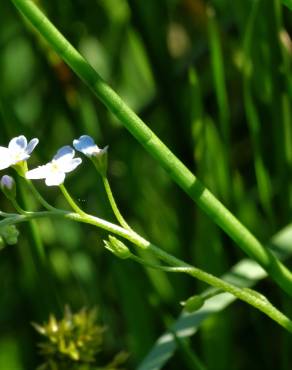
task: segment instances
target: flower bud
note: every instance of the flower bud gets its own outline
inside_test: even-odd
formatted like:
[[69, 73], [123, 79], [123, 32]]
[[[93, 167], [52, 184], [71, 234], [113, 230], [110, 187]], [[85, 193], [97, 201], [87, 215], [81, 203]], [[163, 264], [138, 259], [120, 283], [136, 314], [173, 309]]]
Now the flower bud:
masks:
[[186, 300], [186, 301], [180, 303], [184, 306], [184, 307], [186, 311], [190, 313], [198, 310], [203, 306], [205, 301], [203, 297], [199, 295], [194, 295]]
[[116, 238], [112, 236], [109, 236], [109, 241], [104, 240], [105, 248], [109, 250], [111, 252], [117, 257], [122, 259], [126, 259], [130, 257], [132, 253], [130, 251], [128, 247], [122, 242]]
[[16, 196], [16, 186], [15, 181], [12, 177], [8, 175], [3, 175], [0, 181], [0, 186], [2, 191], [9, 200], [14, 200]]
[[15, 225], [6, 225], [0, 227], [0, 235], [8, 245], [13, 245], [17, 244], [19, 233]]

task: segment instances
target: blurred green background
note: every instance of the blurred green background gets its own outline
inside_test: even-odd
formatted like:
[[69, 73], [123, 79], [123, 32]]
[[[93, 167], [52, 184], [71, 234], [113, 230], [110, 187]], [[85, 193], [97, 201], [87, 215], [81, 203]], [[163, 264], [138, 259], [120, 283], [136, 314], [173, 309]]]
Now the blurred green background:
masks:
[[[151, 128], [251, 231], [264, 242], [291, 221], [292, 201], [292, 140], [291, 105], [292, 93], [291, 68], [292, 44], [289, 34], [292, 30], [292, 13], [277, 0], [146, 0], [36, 0], [38, 4], [58, 28]], [[0, 10], [0, 144], [6, 146], [11, 137], [23, 134], [29, 138], [38, 137], [41, 141], [28, 164], [33, 167], [50, 160], [60, 146], [72, 144], [73, 139], [83, 134], [91, 135], [101, 147], [109, 144], [109, 176], [121, 210], [128, 222], [140, 233], [169, 252], [217, 275], [223, 274], [244, 255], [192, 202], [82, 83], [52, 51], [28, 23], [24, 22], [10, 1], [2, 0]], [[40, 338], [30, 323], [48, 320], [50, 312], [62, 318], [65, 304], [69, 304], [74, 312], [85, 307], [98, 306], [100, 323], [107, 327], [105, 346], [100, 357], [101, 364], [122, 349], [131, 354], [126, 368], [135, 369], [151, 348], [157, 338], [174, 321], [181, 311], [179, 302], [206, 288], [188, 277], [171, 275], [143, 268], [131, 262], [118, 260], [103, 249], [102, 240], [107, 234], [90, 226], [43, 219], [31, 225], [21, 224], [18, 245], [4, 247], [0, 252], [0, 370], [32, 370], [41, 362], [36, 345]], [[279, 326], [245, 304], [238, 303], [206, 321], [188, 344], [206, 368], [211, 370], [244, 369], [291, 370], [291, 338]], [[89, 212], [114, 221], [100, 178], [85, 159], [84, 164], [68, 177], [66, 184], [79, 205]], [[269, 279], [256, 286], [279, 307], [292, 315], [292, 303]], [[49, 201], [63, 208], [68, 207], [57, 188], [48, 188], [41, 182], [36, 185]], [[23, 205], [33, 210], [38, 207], [23, 184], [18, 183], [18, 196]], [[189, 369], [183, 353], [178, 350], [165, 369]], [[12, 206], [1, 195], [0, 210], [13, 212]], [[43, 245], [46, 255], [40, 254]]]

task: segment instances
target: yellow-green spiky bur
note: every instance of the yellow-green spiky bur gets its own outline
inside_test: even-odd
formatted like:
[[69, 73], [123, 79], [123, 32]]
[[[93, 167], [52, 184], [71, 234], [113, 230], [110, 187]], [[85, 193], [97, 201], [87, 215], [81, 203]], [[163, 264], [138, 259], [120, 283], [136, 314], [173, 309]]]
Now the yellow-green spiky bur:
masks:
[[97, 356], [102, 350], [105, 328], [97, 323], [97, 310], [93, 309], [89, 310], [84, 308], [78, 312], [73, 314], [68, 306], [66, 306], [63, 319], [59, 320], [52, 314], [47, 322], [42, 325], [37, 324], [33, 324], [36, 330], [44, 337], [43, 341], [39, 343], [40, 353], [44, 359], [44, 363], [37, 370], [89, 370], [97, 368], [100, 369], [109, 369], [114, 370], [119, 368], [119, 365], [126, 361], [127, 356], [124, 352], [118, 353], [109, 365], [101, 366], [98, 362]]

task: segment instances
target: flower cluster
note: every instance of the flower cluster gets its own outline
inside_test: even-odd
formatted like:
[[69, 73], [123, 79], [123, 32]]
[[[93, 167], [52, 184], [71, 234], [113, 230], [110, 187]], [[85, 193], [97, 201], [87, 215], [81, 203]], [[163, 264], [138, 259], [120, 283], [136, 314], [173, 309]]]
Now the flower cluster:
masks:
[[[27, 170], [26, 161], [29, 159], [32, 152], [39, 142], [39, 141], [36, 137], [28, 142], [25, 136], [21, 135], [14, 138], [9, 142], [8, 147], [4, 147], [0, 146], [0, 171], [9, 167], [14, 167], [19, 173], [27, 179], [44, 179], [47, 186], [57, 186], [63, 184], [67, 173], [71, 172], [81, 164], [82, 160], [81, 158], [75, 156], [75, 150], [70, 146], [64, 146], [59, 149], [51, 161], [32, 170]], [[80, 138], [73, 141], [73, 145], [76, 150], [82, 153], [93, 161], [100, 172], [104, 175], [106, 171], [107, 163], [107, 147], [100, 149], [91, 137], [83, 134]]]

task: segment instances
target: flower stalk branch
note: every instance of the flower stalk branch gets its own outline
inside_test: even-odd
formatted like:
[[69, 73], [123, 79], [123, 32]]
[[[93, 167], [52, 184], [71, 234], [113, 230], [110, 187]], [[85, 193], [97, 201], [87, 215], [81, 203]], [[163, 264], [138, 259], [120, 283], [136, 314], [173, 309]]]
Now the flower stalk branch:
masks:
[[[105, 247], [118, 257], [124, 259], [129, 258], [145, 266], [171, 272], [185, 273], [210, 285], [215, 288], [229, 293], [260, 310], [289, 331], [292, 332], [292, 323], [285, 315], [278, 310], [263, 296], [257, 292], [250, 289], [240, 288], [186, 263], [162, 250], [139, 235], [128, 226], [118, 208], [106, 176], [107, 168], [107, 147], [101, 150], [88, 135], [83, 135], [78, 140], [74, 140], [73, 144], [76, 149], [90, 158], [102, 177], [109, 200], [114, 213], [122, 226], [117, 225], [97, 217], [88, 214], [79, 208], [63, 184], [67, 173], [71, 172], [82, 163], [81, 158], [74, 158], [75, 154], [74, 149], [67, 145], [59, 149], [51, 161], [32, 170], [28, 170], [26, 159], [30, 157], [31, 152], [38, 143], [38, 139], [31, 140], [28, 144], [25, 136], [20, 136], [11, 140], [7, 148], [0, 147], [3, 155], [0, 159], [0, 167], [5, 168], [10, 166], [14, 167], [20, 176], [26, 178], [38, 199], [49, 210], [41, 212], [32, 212], [24, 211], [18, 204], [16, 198], [16, 185], [14, 180], [11, 176], [5, 175], [1, 178], [0, 185], [2, 191], [20, 214], [8, 214], [0, 211], [0, 216], [5, 217], [0, 223], [0, 228], [9, 230], [8, 241], [14, 243], [17, 238], [15, 224], [43, 217], [60, 217], [78, 222], [90, 224], [103, 229], [110, 233], [109, 240], [105, 242]], [[58, 186], [69, 204], [76, 213], [54, 208], [46, 202], [30, 182], [29, 179], [44, 179], [47, 186]], [[157, 258], [163, 261], [170, 266], [165, 266], [149, 263], [134, 255], [124, 243], [111, 234], [121, 237], [129, 241], [139, 248], [145, 249]], [[187, 305], [193, 306], [194, 300], [197, 305], [197, 298], [192, 298]], [[204, 299], [199, 298], [199, 303], [203, 305]]]
[[[28, 212], [22, 215], [17, 215], [13, 214], [0, 222], [0, 227], [24, 222], [39, 218], [47, 217], [54, 218], [59, 217], [83, 223], [90, 224], [103, 229], [111, 233], [124, 238], [131, 242], [136, 246], [141, 248], [146, 249], [159, 259], [171, 266], [159, 266], [143, 261], [143, 264], [148, 267], [163, 269], [165, 271], [183, 273], [187, 274], [216, 288], [229, 293], [241, 300], [258, 309], [287, 330], [292, 333], [292, 324], [291, 320], [276, 308], [261, 294], [251, 289], [240, 288], [217, 277], [188, 264], [181, 260], [169, 254], [140, 236], [136, 233], [128, 230], [97, 217], [85, 214], [73, 213], [61, 210], [56, 211]], [[138, 263], [142, 262], [139, 257], [130, 257]]]
[[102, 176], [102, 179], [107, 196], [113, 212], [121, 226], [128, 230], [133, 231], [124, 218], [119, 210], [116, 202], [113, 196], [113, 195], [110, 184], [107, 178], [108, 177]]
[[78, 214], [82, 216], [86, 216], [86, 213], [82, 210], [78, 206], [74, 200], [69, 193], [64, 185], [65, 184], [60, 184], [59, 187], [64, 196], [68, 203], [74, 211]]
[[26, 179], [26, 183], [30, 190], [33, 194], [35, 197], [44, 208], [50, 211], [55, 211], [56, 209], [55, 207], [51, 205], [47, 202], [36, 188], [32, 182], [30, 180]]

